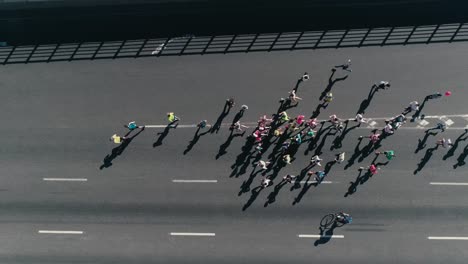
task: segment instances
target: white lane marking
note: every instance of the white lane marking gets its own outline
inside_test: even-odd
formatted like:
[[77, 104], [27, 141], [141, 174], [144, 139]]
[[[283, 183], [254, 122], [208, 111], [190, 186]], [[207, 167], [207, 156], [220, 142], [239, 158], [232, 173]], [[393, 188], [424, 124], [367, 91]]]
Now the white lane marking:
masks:
[[215, 236], [215, 233], [187, 233], [175, 232], [171, 232], [170, 235], [173, 236], [208, 236], [212, 237]]
[[468, 183], [466, 182], [430, 182], [430, 185], [439, 185], [456, 186], [468, 186]]
[[433, 236], [429, 236], [428, 239], [431, 240], [468, 240], [468, 237], [443, 237]]
[[88, 180], [85, 178], [43, 178], [44, 181], [72, 181], [85, 182]]
[[[450, 117], [455, 117], [468, 118], [468, 114], [454, 114], [452, 115], [439, 115], [425, 116], [424, 119], [438, 119]], [[370, 124], [367, 125], [371, 127], [371, 128], [378, 124], [372, 120], [387, 120], [393, 118], [391, 117], [366, 117], [366, 119], [370, 120]], [[181, 128], [195, 128], [198, 126], [195, 124], [187, 124], [183, 125], [181, 124], [176, 127]], [[146, 128], [164, 128], [168, 126], [168, 124], [163, 124], [165, 125], [145, 125]], [[259, 123], [255, 122], [242, 122], [243, 125], [245, 125], [254, 127]], [[424, 128], [411, 127], [407, 127], [403, 126], [398, 129], [422, 129]], [[230, 123], [222, 123], [221, 126], [224, 127], [228, 127], [232, 124]], [[326, 120], [318, 120], [318, 122], [327, 121], [328, 121], [328, 119]], [[464, 128], [451, 128], [454, 129], [466, 129]], [[421, 120], [425, 122], [421, 122], [424, 124], [428, 121]], [[360, 129], [365, 129], [365, 127], [360, 127]], [[349, 120], [354, 120], [354, 118], [350, 118]]]
[[[308, 183], [306, 184], [311, 183], [317, 183], [317, 181], [300, 181], [301, 184]], [[331, 184], [334, 182], [330, 181], [322, 181], [321, 184]]]
[[174, 179], [176, 180], [172, 180], [172, 182], [177, 183], [216, 183], [219, 181], [215, 180], [190, 180]]
[[38, 233], [43, 234], [82, 234], [85, 232], [81, 231], [77, 231], [61, 230], [39, 230]]
[[[166, 125], [145, 125], [145, 128], [165, 128], [169, 125], [168, 124]], [[177, 125], [177, 128], [193, 128], [197, 127], [197, 125]], [[170, 126], [174, 126], [176, 125], [172, 125]]]
[[321, 235], [304, 234], [303, 234], [299, 234], [298, 237], [301, 238], [344, 238], [344, 235], [334, 235], [330, 236], [326, 235], [321, 236]]

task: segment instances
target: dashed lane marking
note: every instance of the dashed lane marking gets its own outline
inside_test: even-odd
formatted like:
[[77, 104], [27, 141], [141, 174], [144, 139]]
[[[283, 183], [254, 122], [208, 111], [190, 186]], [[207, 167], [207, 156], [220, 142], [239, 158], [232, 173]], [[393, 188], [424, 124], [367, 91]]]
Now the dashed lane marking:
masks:
[[468, 186], [468, 182], [430, 182], [430, 185], [437, 185], [454, 186]]
[[431, 236], [427, 237], [427, 239], [432, 240], [468, 240], [468, 237], [445, 237], [439, 236], [441, 237], [437, 236]]
[[173, 236], [203, 236], [214, 237], [215, 235], [215, 233], [194, 233], [178, 232], [171, 232], [170, 235]]
[[215, 180], [187, 180], [179, 179], [175, 179], [173, 180], [172, 181], [172, 182], [177, 183], [216, 183], [219, 181]]
[[62, 230], [39, 230], [38, 233], [43, 234], [70, 234], [77, 235], [85, 233], [82, 231], [78, 231]]
[[[307, 183], [308, 184], [313, 183], [317, 183], [317, 181], [300, 181], [301, 184]], [[336, 183], [338, 182], [326, 181], [322, 181], [319, 183], [324, 184], [329, 184]]]
[[43, 178], [43, 181], [66, 181], [81, 182], [85, 182], [88, 180], [85, 178]]
[[[428, 119], [438, 119], [446, 121], [447, 126], [451, 126], [455, 123], [451, 118], [458, 117], [463, 118], [468, 121], [468, 114], [455, 114], [453, 115], [430, 115], [424, 117], [424, 119], [418, 122], [419, 127], [415, 129], [422, 129], [429, 124]], [[370, 118], [364, 117], [369, 120], [367, 128], [375, 128], [378, 124], [375, 120], [387, 120], [393, 117], [376, 117]], [[196, 124], [181, 124], [176, 127], [178, 128], [197, 128]], [[167, 128], [168, 124], [162, 125], [145, 125], [146, 128]], [[242, 122], [242, 124], [253, 127], [257, 125], [257, 122]], [[222, 123], [220, 127], [229, 127], [232, 123]], [[403, 126], [398, 129], [413, 129], [415, 128]], [[318, 120], [318, 122], [326, 121], [328, 120]], [[365, 129], [365, 127], [360, 127], [360, 129]], [[465, 127], [461, 128], [455, 128], [458, 129], [464, 129]], [[354, 120], [354, 118], [350, 118], [349, 120]], [[207, 127], [211, 127], [209, 124]], [[465, 126], [468, 127], [468, 125]]]
[[298, 237], [301, 238], [344, 238], [344, 235], [330, 235], [332, 236], [327, 235], [323, 235], [307, 234], [299, 234]]

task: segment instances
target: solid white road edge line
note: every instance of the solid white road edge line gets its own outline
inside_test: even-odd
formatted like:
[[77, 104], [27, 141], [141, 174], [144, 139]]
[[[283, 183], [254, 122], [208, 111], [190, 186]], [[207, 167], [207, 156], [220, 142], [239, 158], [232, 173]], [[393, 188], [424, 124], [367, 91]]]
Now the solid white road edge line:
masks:
[[215, 236], [215, 233], [187, 233], [175, 232], [171, 232], [170, 235], [173, 236]]
[[216, 183], [219, 181], [215, 180], [190, 180], [174, 179], [176, 180], [172, 180], [172, 182], [177, 183]]
[[466, 182], [457, 182], [459, 183], [455, 182], [430, 182], [430, 185], [438, 185], [455, 186], [468, 186], [468, 183]]
[[298, 237], [301, 238], [344, 238], [344, 235], [334, 235], [330, 236], [326, 235], [321, 236], [321, 235], [304, 234], [303, 234], [299, 234]]
[[43, 178], [44, 181], [75, 181], [84, 182], [88, 180], [85, 178]]
[[39, 230], [38, 233], [43, 234], [82, 234], [85, 232], [81, 231], [76, 231], [60, 230]]
[[431, 240], [468, 240], [468, 237], [441, 237], [433, 236], [429, 236], [428, 239]]

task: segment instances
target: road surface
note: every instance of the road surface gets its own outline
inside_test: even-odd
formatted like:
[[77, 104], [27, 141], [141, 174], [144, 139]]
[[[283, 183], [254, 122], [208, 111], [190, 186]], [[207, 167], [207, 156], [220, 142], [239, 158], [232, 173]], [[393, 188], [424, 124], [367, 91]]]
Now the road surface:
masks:
[[[455, 142], [468, 124], [467, 93], [466, 82], [468, 43], [314, 50], [304, 51], [170, 57], [8, 65], [1, 70], [1, 156], [0, 219], [0, 263], [328, 263], [466, 263], [468, 238], [466, 195], [467, 169], [463, 162], [467, 149], [467, 141], [457, 141], [452, 153], [441, 147], [434, 149], [436, 140], [445, 137]], [[329, 83], [331, 66], [344, 63], [348, 58], [352, 58], [352, 71], [345, 80], [335, 82], [331, 88], [336, 98], [318, 117], [325, 120], [332, 113], [344, 118], [353, 118], [373, 83], [383, 80], [391, 80], [390, 90], [376, 92], [364, 114], [371, 119], [371, 124], [349, 130], [339, 149], [330, 150], [336, 135], [321, 136], [315, 149], [308, 150], [308, 142], [301, 145], [292, 163], [278, 171], [272, 187], [258, 191], [261, 176], [251, 163], [256, 158], [244, 147], [251, 127], [244, 136], [227, 141], [229, 134], [227, 127], [242, 104], [250, 106], [240, 121], [252, 124], [262, 115], [276, 113], [279, 98], [287, 95], [305, 70], [312, 79], [300, 85], [298, 95], [304, 100], [287, 112], [292, 116], [299, 114], [311, 115], [319, 102], [319, 96]], [[361, 178], [362, 184], [356, 184], [359, 167], [369, 165], [375, 154], [350, 162], [358, 142], [358, 136], [370, 134], [372, 129], [382, 127], [386, 118], [399, 114], [413, 99], [422, 102], [427, 93], [451, 90], [453, 96], [427, 101], [422, 112], [428, 116], [424, 121], [408, 122], [392, 136], [383, 140], [381, 150], [394, 149], [397, 156], [371, 178]], [[298, 175], [314, 153], [322, 152], [323, 166], [340, 151], [347, 152], [345, 163], [333, 165], [324, 182], [316, 186], [312, 182], [280, 185], [281, 178], [288, 173]], [[223, 110], [224, 100], [231, 95], [238, 103], [225, 118], [219, 132], [202, 135], [188, 148], [196, 130], [193, 126], [203, 118], [213, 124]], [[108, 140], [113, 133], [123, 134], [127, 132], [123, 125], [134, 120], [139, 124], [152, 125], [135, 137], [119, 155], [112, 155], [113, 143]], [[321, 234], [319, 229], [322, 216], [343, 210], [353, 215], [353, 223]], [[428, 136], [417, 154], [418, 140], [424, 140], [425, 130], [435, 125], [441, 118], [450, 124], [446, 132]], [[181, 118], [180, 126], [161, 136], [167, 123], [165, 113], [173, 111]], [[345, 77], [346, 72], [337, 71], [332, 79]], [[271, 145], [263, 158], [271, 154], [275, 146]], [[366, 145], [368, 140], [362, 140], [359, 149]], [[305, 176], [301, 181], [313, 181]]]

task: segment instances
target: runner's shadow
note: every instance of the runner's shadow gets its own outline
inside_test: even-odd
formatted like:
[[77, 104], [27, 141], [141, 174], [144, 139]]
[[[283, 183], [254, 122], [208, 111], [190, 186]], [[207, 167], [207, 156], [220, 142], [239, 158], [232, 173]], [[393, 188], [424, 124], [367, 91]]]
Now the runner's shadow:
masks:
[[241, 196], [242, 194], [250, 191], [250, 187], [253, 181], [257, 174], [261, 172], [261, 170], [257, 170], [256, 172], [256, 167], [254, 167], [248, 179], [243, 182], [240, 188], [240, 190], [238, 194], [238, 196]]
[[461, 141], [465, 141], [468, 137], [463, 137], [464, 135], [468, 133], [468, 130], [464, 130], [466, 131], [460, 135], [454, 142], [452, 146], [446, 154], [446, 155], [443, 156], [443, 160], [445, 160], [450, 157], [454, 155], [455, 150], [457, 149], [460, 142]]
[[294, 200], [292, 204], [293, 205], [295, 205], [299, 203], [302, 199], [305, 194], [312, 186], [315, 186], [315, 188], [318, 184], [318, 182], [307, 183], [311, 180], [312, 175], [309, 175], [305, 181], [303, 187], [300, 192]]
[[330, 128], [328, 127], [324, 129], [324, 127], [323, 129], [325, 122], [320, 122], [321, 125], [319, 129], [316, 133], [315, 137], [310, 139], [309, 144], [307, 148], [304, 153], [304, 155], [308, 155], [308, 153], [314, 149], [316, 146], [317, 148], [317, 143], [322, 135], [323, 134]]
[[221, 127], [222, 123], [222, 122], [224, 119], [229, 113], [231, 108], [226, 100], [222, 113], [219, 116], [216, 121], [213, 125], [210, 130], [210, 133], [214, 133], [214, 132], [218, 133]]
[[359, 170], [359, 173], [357, 177], [354, 182], [350, 182], [350, 185], [348, 189], [347, 193], [345, 193], [344, 197], [346, 197], [355, 193], [357, 190], [358, 185], [365, 183], [369, 178], [369, 173], [364, 173], [366, 174], [362, 175], [363, 170]]
[[342, 142], [347, 134], [352, 130], [360, 126], [359, 124], [356, 125], [352, 127], [348, 128], [349, 120], [346, 120], [345, 122], [345, 126], [342, 133], [334, 139], [333, 144], [330, 148], [330, 150], [338, 149], [342, 147]]
[[414, 153], [416, 154], [417, 153], [421, 150], [422, 150], [426, 147], [426, 143], [429, 137], [430, 136], [434, 136], [438, 134], [436, 132], [432, 132], [426, 131], [424, 136], [423, 139], [418, 139], [418, 144], [416, 149]]
[[372, 86], [370, 90], [367, 98], [362, 101], [358, 110], [356, 114], [365, 114], [365, 111], [369, 106], [376, 92], [375, 86]]
[[410, 121], [411, 122], [415, 122], [415, 121], [419, 116], [424, 117], [423, 115], [421, 116], [421, 113], [425, 105], [425, 104], [428, 100], [427, 96], [422, 103], [419, 107], [419, 108], [413, 115]]
[[242, 211], [244, 211], [252, 205], [252, 204], [256, 199], [262, 190], [263, 188], [260, 186], [258, 186], [251, 190], [251, 196], [244, 206], [242, 207]]
[[330, 228], [326, 229], [322, 227], [319, 227], [320, 233], [320, 238], [318, 239], [314, 242], [314, 246], [319, 246], [319, 245], [328, 243], [331, 239], [333, 235], [334, 231], [334, 230], [337, 226], [335, 222]]
[[336, 83], [340, 81], [343, 81], [348, 78], [348, 75], [345, 76], [340, 78], [337, 78], [333, 80], [333, 77], [336, 71], [332, 71], [332, 72], [329, 78], [327, 87], [325, 89], [321, 94], [319, 98], [319, 100], [321, 100], [325, 97], [327, 93], [331, 91], [332, 88], [335, 84]]
[[357, 158], [361, 155], [362, 152], [360, 148], [360, 144], [362, 143], [363, 139], [359, 137], [357, 145], [355, 147], [353, 155], [352, 155], [348, 161], [347, 165], [344, 168], [345, 170], [352, 166]]
[[466, 145], [463, 151], [459, 156], [457, 159], [457, 163], [453, 165], [454, 170], [455, 169], [459, 167], [460, 166], [464, 166], [466, 164], [465, 160], [468, 155], [468, 145]]
[[122, 143], [118, 146], [112, 149], [111, 154], [105, 155], [107, 156], [103, 159], [103, 163], [100, 167], [100, 171], [101, 170], [105, 168], [108, 168], [113, 165], [112, 161], [124, 152], [124, 151], [135, 137], [139, 135], [144, 129], [144, 128], [138, 132], [134, 135], [130, 137], [127, 137], [131, 132], [132, 131], [129, 132], [125, 135], [126, 139], [122, 141]]
[[226, 141], [220, 147], [218, 152], [216, 156], [216, 159], [218, 159], [223, 155], [227, 153], [227, 149], [230, 145], [232, 141], [235, 137], [243, 137], [246, 131], [245, 131], [242, 133], [234, 134], [234, 132], [235, 131], [231, 130], [230, 134]]
[[238, 171], [240, 167], [244, 164], [248, 156], [252, 154], [251, 151], [254, 145], [254, 141], [253, 138], [249, 137], [246, 141], [244, 145], [241, 149], [242, 151], [236, 158], [236, 159], [235, 163], [231, 166], [232, 172], [230, 176], [231, 177], [232, 177], [238, 174]]
[[240, 120], [243, 116], [244, 114], [244, 110], [242, 109], [240, 110], [238, 111], [240, 112], [237, 112], [233, 119], [232, 124], [234, 124]]
[[425, 166], [432, 156], [434, 151], [438, 148], [438, 145], [437, 145], [434, 147], [426, 150], [426, 152], [424, 156], [419, 163], [417, 169], [412, 173], [415, 175], [420, 171], [421, 171], [424, 166]]
[[283, 186], [284, 187], [287, 183], [287, 181], [286, 180], [282, 180], [280, 183], [275, 186], [273, 191], [268, 195], [267, 200], [264, 205], [264, 207], [266, 207], [270, 204], [274, 203], [276, 201], [276, 197]]
[[292, 191], [296, 189], [299, 189], [301, 186], [300, 182], [304, 179], [307, 174], [307, 172], [315, 165], [310, 164], [303, 169], [302, 169], [300, 173], [297, 177], [290, 189], [290, 191]]
[[193, 138], [190, 142], [186, 149], [184, 150], [183, 154], [185, 155], [190, 151], [191, 151], [195, 144], [199, 141], [200, 137], [209, 133], [211, 131], [209, 130], [205, 132], [200, 134], [199, 133], [199, 132], [201, 128], [199, 126], [195, 133]]
[[170, 129], [172, 128], [173, 129], [177, 128], [178, 124], [173, 125], [176, 121], [171, 123], [166, 126], [163, 132], [160, 132], [156, 134], [160, 135], [156, 142], [152, 144], [154, 149], [156, 147], [162, 145], [163, 141], [168, 134]]
[[310, 119], [316, 118], [320, 115], [320, 111], [322, 108], [325, 109], [327, 108], [328, 104], [324, 103], [319, 103], [321, 104], [318, 104], [316, 108], [313, 112], [310, 118], [312, 118]]
[[318, 155], [319, 156], [323, 153], [322, 150], [326, 142], [327, 137], [331, 135], [336, 135], [337, 132], [332, 133], [330, 129], [332, 127], [330, 126], [326, 128], [327, 132], [322, 139], [321, 143], [317, 146], [315, 150], [314, 155]]

